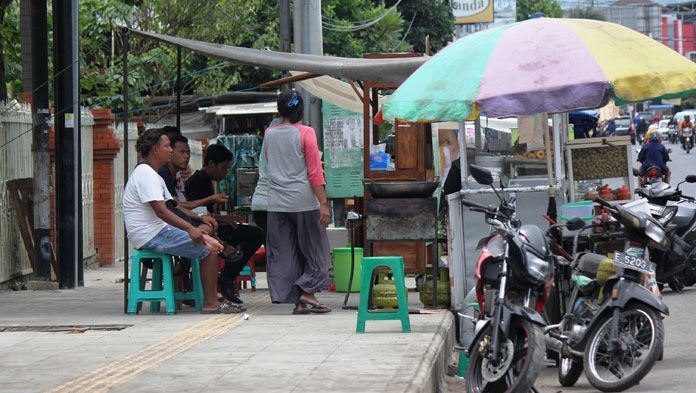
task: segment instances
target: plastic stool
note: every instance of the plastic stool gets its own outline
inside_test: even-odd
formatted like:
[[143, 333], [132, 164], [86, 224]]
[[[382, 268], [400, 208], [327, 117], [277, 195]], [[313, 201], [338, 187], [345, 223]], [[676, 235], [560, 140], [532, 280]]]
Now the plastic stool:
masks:
[[[256, 285], [255, 270], [253, 264], [254, 263], [251, 259], [238, 275], [235, 279], [235, 285], [238, 294], [240, 290], [240, 284], [243, 280], [245, 282], [250, 280], [252, 288], [252, 292], [256, 292]], [[246, 282], [245, 284], [244, 284], [246, 289]]]
[[[365, 324], [367, 320], [401, 320], [402, 332], [411, 332], [405, 284], [403, 257], [365, 257], [362, 261], [360, 296], [356, 333], [364, 333], [365, 329]], [[380, 266], [385, 266], [391, 269], [396, 287], [398, 306], [397, 311], [391, 312], [369, 312], [368, 307], [369, 295], [372, 282], [373, 270]]]
[[[138, 303], [146, 301], [150, 301], [150, 312], [160, 312], [160, 302], [165, 301], [167, 314], [176, 314], [176, 300], [185, 300], [190, 299], [195, 301], [197, 311], [201, 312], [203, 304], [203, 293], [200, 272], [200, 259], [191, 259], [193, 290], [189, 292], [175, 292], [174, 284], [171, 255], [151, 250], [139, 250], [135, 249], [133, 254], [131, 266], [132, 271], [131, 276], [127, 311], [129, 315], [136, 315], [138, 311]], [[141, 285], [141, 259], [152, 259], [153, 263], [152, 286], [151, 290], [143, 290], [145, 285]]]

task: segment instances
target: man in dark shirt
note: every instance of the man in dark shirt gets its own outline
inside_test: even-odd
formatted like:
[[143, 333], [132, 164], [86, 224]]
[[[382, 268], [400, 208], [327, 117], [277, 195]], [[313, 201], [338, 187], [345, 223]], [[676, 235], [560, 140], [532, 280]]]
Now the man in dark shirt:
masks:
[[[207, 213], [219, 222], [219, 227], [217, 231], [218, 236], [227, 243], [239, 246], [242, 256], [235, 262], [227, 263], [220, 274], [218, 282], [226, 299], [237, 303], [241, 303], [235, 288], [235, 279], [265, 239], [265, 234], [263, 230], [255, 226], [246, 224], [240, 224], [237, 216], [233, 214], [223, 215], [215, 213], [215, 200], [201, 205], [206, 207]], [[189, 201], [203, 201], [215, 195], [213, 181], [217, 182], [223, 179], [228, 172], [233, 155], [225, 146], [214, 143], [207, 148], [204, 157], [203, 168], [195, 172], [185, 183], [185, 193]]]
[[671, 160], [666, 148], [659, 140], [659, 136], [656, 132], [652, 132], [649, 137], [650, 139], [647, 143], [643, 145], [637, 159], [642, 164], [640, 170], [641, 176], [639, 179], [640, 186], [642, 186], [642, 179], [649, 167], [659, 167], [664, 175], [664, 182], [669, 183], [671, 172], [666, 163]]

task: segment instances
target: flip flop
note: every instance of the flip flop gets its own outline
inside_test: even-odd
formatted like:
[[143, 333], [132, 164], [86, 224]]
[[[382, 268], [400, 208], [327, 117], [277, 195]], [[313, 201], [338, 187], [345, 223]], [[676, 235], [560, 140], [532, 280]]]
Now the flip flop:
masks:
[[233, 307], [226, 303], [221, 303], [219, 307], [217, 309], [211, 310], [203, 310], [202, 309], [201, 314], [232, 314], [244, 312], [241, 309]]
[[315, 305], [310, 308], [309, 311], [313, 313], [327, 313], [332, 311], [331, 308], [324, 304], [318, 304], [320, 305]]
[[219, 253], [219, 254], [226, 262], [233, 263], [240, 261], [244, 257], [244, 253], [239, 246], [236, 247], [227, 243], [223, 241], [224, 250]]
[[303, 315], [310, 314], [312, 311], [308, 308], [306, 307], [302, 308], [298, 308], [296, 307], [292, 312], [292, 314], [297, 315]]

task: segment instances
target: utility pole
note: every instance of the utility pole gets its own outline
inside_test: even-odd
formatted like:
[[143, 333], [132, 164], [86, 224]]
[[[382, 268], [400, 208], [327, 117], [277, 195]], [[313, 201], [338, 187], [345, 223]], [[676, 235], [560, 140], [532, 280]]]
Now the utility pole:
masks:
[[78, 5], [75, 0], [53, 0], [54, 40], [54, 63], [55, 81], [54, 86], [55, 108], [54, 123], [56, 147], [56, 210], [57, 228], [56, 239], [57, 259], [60, 272], [59, 281], [62, 288], [73, 288], [78, 285], [83, 256], [81, 243], [82, 235], [81, 208], [82, 202], [80, 160], [79, 105], [75, 104], [79, 102], [79, 86], [74, 86], [79, 82], [79, 78], [75, 78], [78, 62], [75, 63], [77, 47], [76, 37], [77, 31], [74, 8]]
[[49, 135], [48, 121], [50, 117], [48, 101], [48, 61], [47, 2], [43, 0], [31, 0], [30, 8], [31, 26], [31, 86], [27, 86], [33, 91], [32, 103], [33, 133], [33, 199], [34, 247], [33, 254], [35, 279], [39, 281], [51, 281], [51, 257], [52, 251], [50, 237], [50, 189], [49, 184], [50, 168]]
[[[321, 0], [296, 0], [293, 4], [295, 8], [295, 18], [298, 13], [297, 7], [300, 2], [301, 21], [295, 20], [295, 32], [297, 33], [299, 23], [300, 36], [295, 38], [296, 50], [302, 53], [323, 56], [323, 41], [321, 11]], [[305, 112], [304, 114], [305, 124], [312, 126], [317, 134], [317, 138], [320, 149], [323, 144], [323, 137], [322, 118], [321, 99], [312, 95], [308, 92], [304, 90], [303, 97], [305, 104]], [[299, 50], [297, 46], [298, 37], [301, 43]]]
[[290, 9], [289, 0], [279, 0], [279, 19], [280, 41], [280, 50], [283, 52], [290, 52], [291, 45], [290, 44]]

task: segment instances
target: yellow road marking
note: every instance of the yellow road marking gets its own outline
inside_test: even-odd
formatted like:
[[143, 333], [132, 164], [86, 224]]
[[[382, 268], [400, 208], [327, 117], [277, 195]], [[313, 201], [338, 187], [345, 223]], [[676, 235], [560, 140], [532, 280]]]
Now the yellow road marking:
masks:
[[[243, 320], [244, 313], [237, 314], [225, 314], [215, 315], [155, 343], [149, 345], [131, 354], [97, 369], [81, 377], [74, 379], [48, 391], [45, 393], [63, 393], [87, 391], [92, 392], [105, 392], [117, 385], [134, 378], [138, 375], [161, 364], [198, 345], [222, 334], [239, 325]], [[250, 299], [250, 303], [268, 297], [267, 292]], [[251, 307], [255, 310], [247, 310], [246, 314], [255, 315], [262, 307]]]

